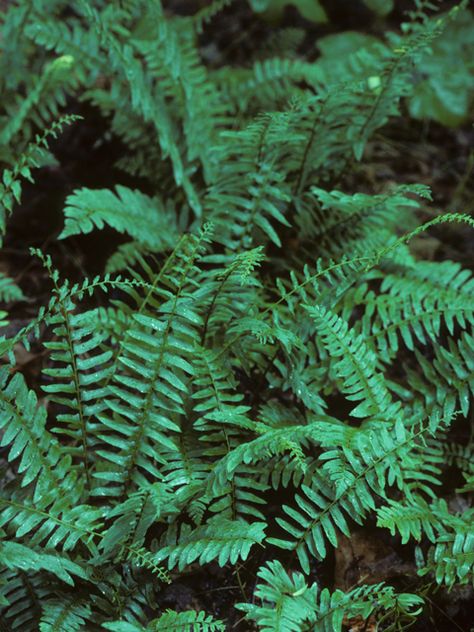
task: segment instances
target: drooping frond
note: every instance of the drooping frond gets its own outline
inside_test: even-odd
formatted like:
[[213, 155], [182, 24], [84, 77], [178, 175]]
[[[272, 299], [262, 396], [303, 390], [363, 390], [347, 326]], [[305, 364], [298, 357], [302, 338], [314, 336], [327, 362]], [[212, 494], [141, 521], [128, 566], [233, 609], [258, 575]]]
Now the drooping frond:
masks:
[[187, 528], [183, 525], [178, 539], [174, 542], [173, 534], [169, 534], [163, 544], [164, 545], [155, 556], [157, 563], [167, 559], [169, 569], [173, 569], [176, 565], [180, 571], [186, 566], [198, 559], [201, 565], [216, 559], [221, 567], [229, 562], [235, 564], [238, 559], [246, 560], [253, 545], [263, 543], [265, 523], [254, 522], [250, 524], [240, 521], [225, 520], [220, 518], [214, 518], [206, 525], [192, 529]]
[[80, 233], [88, 233], [95, 228], [102, 228], [105, 223], [121, 233], [126, 233], [140, 244], [147, 246], [155, 251], [173, 247], [178, 238], [174, 217], [159, 200], [155, 200], [137, 191], [118, 185], [115, 193], [107, 189], [98, 190], [88, 189], [80, 189], [67, 198], [65, 207], [66, 225], [59, 238], [63, 238]]
[[72, 115], [67, 115], [60, 118], [41, 134], [37, 134], [33, 142], [29, 143], [18, 159], [14, 161], [12, 168], [3, 170], [2, 181], [0, 184], [0, 233], [3, 242], [3, 236], [5, 232], [5, 224], [6, 220], [12, 212], [14, 205], [20, 201], [22, 190], [22, 180], [34, 181], [31, 174], [32, 170], [42, 166], [47, 162], [48, 154], [48, 143], [51, 137], [56, 138], [65, 125], [71, 124], [80, 117]]
[[435, 357], [431, 363], [416, 349], [415, 353], [419, 368], [416, 374], [411, 368], [407, 369], [408, 379], [414, 394], [422, 398], [427, 409], [440, 408], [445, 416], [451, 415], [460, 408], [463, 414], [467, 415], [474, 390], [474, 337], [465, 331], [459, 338], [457, 343], [450, 337], [447, 347], [439, 345], [435, 349]]
[[11, 533], [18, 539], [28, 536], [28, 542], [30, 546], [41, 545], [54, 548], [60, 548], [66, 552], [73, 549], [80, 541], [92, 551], [95, 550], [94, 538], [100, 533], [102, 512], [87, 505], [77, 505], [71, 509], [67, 503], [67, 499], [55, 499], [52, 492], [48, 497], [43, 497], [40, 501], [33, 503], [29, 500], [24, 499], [19, 495], [13, 495], [9, 498], [0, 497], [0, 525], [7, 533]]

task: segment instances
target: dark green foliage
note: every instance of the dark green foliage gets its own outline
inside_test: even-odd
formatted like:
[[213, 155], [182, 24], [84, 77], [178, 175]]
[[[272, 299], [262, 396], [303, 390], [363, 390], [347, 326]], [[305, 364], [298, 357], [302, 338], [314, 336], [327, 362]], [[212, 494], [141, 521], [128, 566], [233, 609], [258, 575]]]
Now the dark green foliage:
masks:
[[414, 619], [424, 601], [415, 595], [394, 593], [393, 588], [379, 584], [357, 588], [347, 593], [337, 590], [331, 594], [326, 588], [319, 592], [317, 584], [308, 586], [302, 574], [296, 571], [290, 578], [279, 561], [273, 561], [261, 569], [258, 575], [266, 584], [257, 584], [256, 595], [264, 605], [238, 604], [239, 608], [247, 612], [249, 618], [257, 622], [259, 629], [269, 632], [275, 630], [286, 632], [310, 631], [315, 632], [341, 632], [344, 614], [351, 616], [361, 615], [365, 620], [376, 609], [407, 613], [409, 618]]
[[[453, 261], [424, 261], [410, 245], [432, 226], [446, 222], [474, 225], [469, 214], [448, 213], [421, 224], [420, 213], [432, 199], [425, 183], [356, 188], [371, 141], [384, 136], [386, 125], [407, 112], [453, 124], [464, 117], [472, 94], [472, 64], [459, 82], [436, 70], [435, 59], [447, 64], [453, 40], [472, 51], [472, 14], [463, 6], [432, 16], [430, 3], [416, 2], [403, 27], [380, 38], [350, 32], [319, 38], [320, 58], [296, 54], [304, 38], [298, 29], [273, 28], [273, 38], [254, 44], [254, 56], [244, 65], [229, 65], [223, 56], [206, 65], [199, 39], [212, 32], [214, 21], [238, 2], [216, 0], [192, 16], [176, 16], [155, 0], [104, 1], [26, 0], [11, 4], [2, 17], [0, 137], [4, 170], [0, 190], [0, 230], [2, 238], [32, 170], [56, 163], [48, 144], [68, 125], [71, 134], [84, 123], [66, 111], [82, 100], [98, 109], [108, 125], [98, 143], [114, 137], [124, 149], [115, 169], [125, 180], [95, 188], [79, 186], [65, 198], [61, 243], [108, 227], [126, 239], [107, 261], [105, 275], [72, 283], [37, 249], [52, 289], [49, 302], [20, 330], [4, 329], [0, 344], [0, 437], [3, 477], [0, 495], [0, 626], [7, 630], [57, 632], [107, 629], [116, 632], [228, 630], [239, 613], [225, 613], [226, 622], [203, 610], [176, 612], [159, 603], [164, 586], [197, 566], [215, 565], [234, 575], [243, 595], [233, 599], [250, 629], [279, 632], [338, 632], [349, 617], [375, 618], [385, 630], [402, 630], [422, 614], [421, 580], [406, 593], [379, 582], [343, 590], [322, 585], [314, 570], [356, 525], [373, 524], [405, 542], [416, 541], [419, 575], [448, 586], [474, 583], [472, 508], [458, 514], [439, 493], [446, 465], [464, 474], [466, 496], [473, 490], [472, 444], [450, 435], [455, 424], [465, 437], [474, 391], [474, 282], [470, 272]], [[43, 368], [37, 385], [14, 362], [33, 342], [41, 344]], [[0, 298], [7, 304], [26, 300], [13, 278], [0, 273]], [[254, 20], [274, 20], [287, 2], [253, 1]], [[319, 3], [293, 2], [303, 17], [317, 21], [327, 18]], [[366, 1], [380, 17], [392, 11], [392, 2]], [[123, 184], [135, 178], [145, 190]]]

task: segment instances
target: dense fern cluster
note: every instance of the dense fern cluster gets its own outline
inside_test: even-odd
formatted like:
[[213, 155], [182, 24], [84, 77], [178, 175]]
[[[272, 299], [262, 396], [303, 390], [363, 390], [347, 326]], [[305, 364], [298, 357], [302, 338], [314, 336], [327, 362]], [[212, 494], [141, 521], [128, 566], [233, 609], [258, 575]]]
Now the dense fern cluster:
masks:
[[[0, 224], [3, 236], [25, 183], [56, 159], [47, 147], [65, 126], [83, 126], [70, 109], [79, 99], [94, 104], [109, 123], [105, 135], [120, 138], [126, 149], [116, 168], [144, 183], [144, 191], [119, 183], [109, 188], [77, 188], [65, 199], [62, 241], [109, 226], [128, 238], [110, 257], [102, 276], [71, 283], [47, 254], [34, 249], [50, 277], [51, 299], [26, 326], [1, 338], [0, 431], [3, 473], [0, 500], [0, 624], [4, 630], [49, 632], [108, 629], [117, 632], [226, 629], [236, 612], [170, 611], [160, 601], [165, 586], [199, 564], [226, 567], [241, 587], [234, 600], [242, 628], [284, 632], [341, 630], [352, 617], [372, 618], [385, 630], [401, 630], [423, 614], [425, 584], [472, 584], [474, 577], [473, 509], [458, 512], [439, 491], [447, 466], [465, 475], [466, 508], [473, 489], [472, 444], [455, 437], [466, 437], [474, 386], [474, 279], [459, 263], [421, 260], [409, 246], [432, 224], [457, 221], [474, 227], [471, 216], [451, 212], [420, 225], [418, 210], [432, 199], [428, 186], [414, 183], [354, 189], [371, 140], [393, 119], [409, 111], [416, 116], [462, 120], [472, 99], [472, 62], [461, 89], [431, 61], [461, 32], [463, 51], [473, 51], [474, 17], [463, 5], [441, 15], [428, 2], [417, 2], [401, 29], [378, 38], [352, 33], [329, 35], [317, 42], [320, 55], [301, 56], [302, 31], [274, 27], [245, 66], [231, 66], [222, 52], [217, 64], [204, 63], [201, 44], [220, 14], [239, 4], [219, 0], [192, 15], [176, 16], [155, 0], [87, 1], [19, 0], [4, 13], [0, 49], [2, 179]], [[411, 547], [421, 578], [409, 589], [369, 581], [346, 591], [323, 584], [317, 570], [355, 525], [376, 527]], [[43, 345], [41, 388], [30, 385], [15, 365], [18, 352], [33, 343]], [[4, 273], [0, 279], [0, 294], [6, 305], [26, 299], [18, 286]], [[392, 3], [369, 2], [383, 15]], [[430, 89], [441, 99], [434, 112]], [[257, 12], [272, 3], [252, 2]]]

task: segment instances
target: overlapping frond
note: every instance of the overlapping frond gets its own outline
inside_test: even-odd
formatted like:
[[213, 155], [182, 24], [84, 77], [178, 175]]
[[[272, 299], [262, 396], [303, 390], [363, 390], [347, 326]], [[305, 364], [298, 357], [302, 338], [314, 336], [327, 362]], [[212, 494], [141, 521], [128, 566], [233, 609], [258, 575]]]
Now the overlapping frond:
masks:
[[385, 497], [386, 486], [395, 484], [406, 493], [411, 493], [411, 480], [418, 480], [424, 492], [428, 482], [436, 484], [436, 452], [434, 456], [434, 467], [431, 460], [427, 460], [425, 473], [418, 471], [420, 460], [417, 451], [426, 449], [422, 437], [431, 435], [443, 422], [437, 417], [408, 431], [400, 420], [392, 430], [365, 431], [356, 442], [356, 448], [329, 449], [321, 454], [321, 470], [309, 486], [303, 484], [295, 498], [296, 506], [283, 506], [286, 518], [277, 518], [278, 525], [291, 537], [287, 539], [271, 538], [272, 542], [282, 548], [295, 552], [304, 571], [310, 573], [310, 556], [323, 560], [327, 554], [327, 542], [337, 547], [337, 532], [350, 535], [350, 524], [353, 520], [361, 525], [367, 513], [375, 509], [376, 497]]
[[[0, 627], [17, 632], [68, 632], [82, 629], [139, 632], [154, 630], [213, 631], [240, 624], [268, 632], [339, 632], [355, 619], [399, 630], [419, 616], [423, 599], [382, 584], [330, 591], [322, 585], [341, 535], [350, 539], [354, 524], [387, 530], [404, 545], [413, 542], [419, 574], [448, 587], [473, 583], [472, 509], [466, 507], [473, 489], [472, 436], [466, 423], [474, 394], [474, 280], [457, 262], [423, 261], [423, 233], [444, 223], [474, 227], [471, 215], [428, 210], [431, 194], [426, 184], [387, 185], [392, 175], [378, 170], [378, 154], [404, 151], [416, 126], [406, 125], [400, 139], [387, 124], [402, 113], [426, 111], [439, 121], [443, 113], [426, 106], [435, 87], [450, 83], [435, 69], [437, 39], [458, 10], [431, 19], [429, 2], [422, 2], [397, 34], [319, 33], [313, 50], [301, 14], [297, 28], [274, 25], [258, 10], [275, 3], [215, 0], [191, 16], [160, 0], [78, 0], [38, 0], [11, 3], [0, 20], [1, 161], [0, 235], [34, 168], [46, 166], [54, 179], [58, 162], [75, 151], [75, 133], [48, 148], [64, 126], [79, 118], [62, 112], [92, 112], [93, 125], [76, 126], [82, 141], [101, 129], [90, 145], [95, 160], [107, 160], [106, 176], [121, 173], [119, 181], [103, 181], [103, 165], [75, 165], [65, 194], [63, 231], [54, 224], [44, 248], [71, 261], [75, 281], [62, 277], [49, 256], [35, 249], [48, 274], [28, 277], [29, 268], [15, 270], [16, 236], [1, 274], [0, 407]], [[231, 602], [240, 588], [244, 621], [216, 619], [214, 595], [177, 606], [173, 596], [202, 565]], [[110, 228], [129, 240], [110, 252], [105, 274], [79, 280], [80, 270], [97, 264], [81, 256], [82, 242], [102, 244]], [[471, 97], [458, 81], [459, 99], [449, 98], [448, 116], [459, 115]], [[463, 13], [456, 50], [471, 46], [464, 29], [473, 21]], [[230, 18], [238, 40], [229, 41], [217, 31]], [[365, 2], [381, 16], [392, 2]], [[49, 278], [53, 290], [49, 299], [43, 285]], [[450, 492], [465, 510], [457, 514]]]
[[388, 611], [402, 608], [411, 613], [413, 618], [423, 605], [423, 601], [419, 596], [408, 594], [397, 594], [392, 587], [376, 584], [369, 586], [361, 586], [345, 593], [339, 589], [331, 593], [326, 589], [320, 591], [315, 583], [308, 585], [301, 573], [296, 572], [290, 576], [279, 561], [271, 561], [259, 571], [258, 576], [261, 581], [257, 586], [256, 595], [262, 605], [252, 604], [238, 604], [239, 608], [247, 613], [246, 618], [257, 623], [261, 631], [270, 632], [277, 630], [284, 632], [340, 632], [343, 628], [344, 616], [361, 616], [365, 620], [378, 607]]

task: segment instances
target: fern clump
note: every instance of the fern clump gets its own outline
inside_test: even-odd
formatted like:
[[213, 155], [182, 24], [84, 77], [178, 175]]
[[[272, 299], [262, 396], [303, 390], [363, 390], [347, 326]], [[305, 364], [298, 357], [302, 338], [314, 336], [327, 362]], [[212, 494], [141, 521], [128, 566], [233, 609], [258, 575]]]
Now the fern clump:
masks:
[[[338, 632], [361, 620], [387, 631], [422, 625], [436, 591], [474, 583], [472, 402], [474, 391], [474, 282], [470, 268], [455, 261], [419, 255], [428, 231], [450, 226], [472, 231], [474, 218], [467, 212], [435, 210], [429, 183], [371, 178], [379, 145], [398, 147], [392, 129], [417, 129], [415, 117], [451, 126], [463, 123], [473, 96], [472, 67], [466, 64], [462, 82], [437, 69], [460, 51], [472, 60], [472, 12], [462, 3], [441, 14], [432, 3], [416, 0], [399, 25], [386, 21], [387, 33], [333, 32], [317, 39], [318, 54], [306, 41], [315, 24], [333, 19], [320, 2], [218, 1], [180, 13], [173, 2], [136, 0], [80, 2], [25, 0], [3, 10], [0, 42], [1, 138], [0, 231], [7, 263], [12, 229], [48, 169], [62, 171], [60, 144], [76, 138], [92, 110], [102, 123], [95, 146], [117, 143], [120, 151], [105, 182], [86, 163], [87, 178], [70, 186], [62, 198], [63, 214], [43, 245], [30, 233], [21, 253], [42, 279], [41, 293], [9, 264], [0, 273], [1, 325], [0, 410], [0, 628], [15, 631], [111, 630], [117, 632], [247, 629], [278, 632]], [[406, 553], [403, 577], [359, 575], [352, 585], [333, 578], [340, 550], [361, 531]], [[264, 33], [243, 64], [222, 45], [218, 30], [241, 13]], [[189, 604], [169, 599], [173, 586], [214, 576]], [[102, 251], [104, 268], [89, 275], [87, 260], [72, 255], [92, 243]], [[380, 22], [393, 11], [394, 3], [366, 1], [364, 11]], [[227, 608], [216, 608], [210, 593], [228, 590]], [[296, 27], [286, 28], [284, 15], [296, 15]], [[32, 356], [38, 369], [33, 375], [28, 366]], [[462, 198], [467, 176], [455, 192]]]

